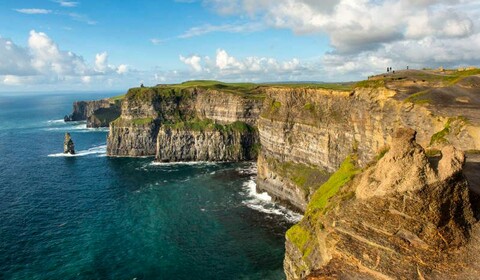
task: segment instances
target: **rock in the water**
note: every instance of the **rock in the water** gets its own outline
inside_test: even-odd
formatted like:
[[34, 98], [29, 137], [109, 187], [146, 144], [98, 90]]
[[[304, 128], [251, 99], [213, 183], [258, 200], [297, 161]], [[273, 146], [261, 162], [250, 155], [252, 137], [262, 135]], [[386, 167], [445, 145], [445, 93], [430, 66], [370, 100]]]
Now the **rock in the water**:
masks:
[[65, 134], [64, 147], [64, 153], [67, 154], [75, 154], [74, 143], [72, 139], [70, 134], [68, 133]]

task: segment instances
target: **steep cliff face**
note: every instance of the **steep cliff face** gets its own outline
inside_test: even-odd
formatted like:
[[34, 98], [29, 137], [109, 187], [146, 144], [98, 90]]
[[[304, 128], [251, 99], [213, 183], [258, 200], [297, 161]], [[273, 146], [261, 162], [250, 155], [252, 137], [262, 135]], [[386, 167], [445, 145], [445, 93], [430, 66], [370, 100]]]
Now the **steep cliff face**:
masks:
[[210, 119], [222, 124], [228, 124], [239, 121], [255, 126], [262, 107], [262, 100], [259, 96], [252, 98], [244, 98], [237, 94], [226, 94], [216, 90], [210, 90], [208, 91], [204, 91], [198, 95], [195, 101], [195, 109], [197, 117], [204, 119]]
[[330, 173], [338, 169], [343, 160], [354, 151], [358, 156], [359, 166], [365, 166], [374, 156], [391, 143], [391, 134], [397, 128], [403, 126], [410, 127], [418, 131], [417, 141], [424, 147], [440, 148], [448, 142], [463, 150], [480, 149], [479, 128], [460, 116], [447, 117], [437, 116], [429, 108], [395, 98], [397, 91], [381, 87], [358, 87], [353, 90], [346, 91], [319, 89], [293, 88], [267, 88], [263, 109], [258, 122], [259, 133], [262, 147], [258, 162], [258, 186], [282, 200], [286, 200], [298, 208], [304, 210], [316, 187], [302, 187], [290, 177], [284, 177], [276, 162], [289, 162], [304, 165], [322, 172]]
[[107, 154], [110, 156], [124, 156], [129, 157], [150, 156], [155, 155], [156, 149], [155, 143], [158, 132], [158, 124], [151, 119], [147, 118], [146, 119], [126, 120], [122, 119], [118, 119], [110, 123], [109, 133], [107, 139]]
[[102, 100], [90, 101], [78, 101], [74, 102], [73, 107], [73, 113], [64, 117], [64, 121], [87, 121], [87, 127], [108, 127], [109, 123], [119, 117], [120, 113], [120, 106], [121, 100], [103, 99]]
[[242, 122], [237, 122], [231, 125], [219, 125], [211, 126], [200, 129], [194, 129], [187, 127], [180, 127], [162, 126], [158, 134], [157, 141], [156, 159], [163, 162], [176, 161], [243, 161], [256, 159], [258, 151], [258, 134], [255, 129]]
[[479, 247], [478, 239], [474, 235], [478, 230], [478, 225], [472, 208], [467, 183], [462, 174], [462, 167], [465, 159], [463, 153], [450, 146], [443, 147], [440, 162], [428, 158], [422, 147], [415, 142], [415, 132], [410, 129], [400, 129], [394, 137], [390, 149], [377, 163], [355, 176], [360, 170], [347, 162], [318, 190], [329, 189], [315, 194], [308, 206], [303, 220], [287, 232], [285, 269], [288, 279], [298, 279], [306, 277], [310, 279], [475, 279], [480, 271], [480, 254], [474, 249]]
[[258, 145], [258, 132], [254, 128], [262, 103], [261, 96], [244, 94], [240, 91], [233, 91], [229, 88], [223, 89], [215, 89], [198, 87], [176, 86], [158, 86], [160, 87], [131, 89], [122, 103], [122, 112], [120, 118], [111, 124], [107, 144], [107, 153], [112, 156], [153, 156], [162, 161], [219, 160], [223, 161], [232, 160], [236, 161], [256, 158], [256, 153], [252, 152]]

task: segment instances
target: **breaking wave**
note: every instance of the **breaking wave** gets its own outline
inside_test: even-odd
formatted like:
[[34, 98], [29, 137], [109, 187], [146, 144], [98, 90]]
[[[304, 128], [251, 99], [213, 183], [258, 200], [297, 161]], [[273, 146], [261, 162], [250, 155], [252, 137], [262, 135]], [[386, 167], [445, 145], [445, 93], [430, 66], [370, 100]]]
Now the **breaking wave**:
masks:
[[[248, 198], [241, 203], [252, 209], [264, 213], [269, 214], [280, 215], [290, 222], [295, 223], [299, 222], [304, 216], [291, 210], [283, 206], [277, 204], [272, 201], [272, 197], [266, 192], [261, 193], [257, 192], [256, 184], [255, 181], [256, 175], [252, 175], [247, 182], [243, 183], [243, 192]], [[256, 167], [257, 166], [253, 165], [246, 169], [241, 170], [241, 172], [251, 174], [256, 174]]]
[[80, 157], [90, 155], [96, 155], [100, 157], [105, 156], [106, 156], [106, 145], [101, 145], [99, 146], [95, 146], [86, 150], [82, 150], [73, 155], [71, 154], [57, 153], [53, 154], [49, 154], [48, 157]]
[[43, 129], [47, 131], [66, 131], [64, 132], [73, 131], [82, 133], [85, 132], [108, 132], [109, 128], [108, 127], [98, 128], [87, 128], [87, 124], [86, 121], [78, 121], [66, 122], [62, 119], [57, 119], [59, 120], [49, 120], [45, 122], [46, 126]]

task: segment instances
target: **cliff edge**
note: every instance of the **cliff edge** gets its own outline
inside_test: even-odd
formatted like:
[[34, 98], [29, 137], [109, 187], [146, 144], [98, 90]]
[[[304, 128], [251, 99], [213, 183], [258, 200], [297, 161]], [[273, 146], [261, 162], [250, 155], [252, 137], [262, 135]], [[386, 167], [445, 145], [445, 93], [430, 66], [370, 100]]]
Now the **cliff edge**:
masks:
[[335, 185], [335, 191], [329, 193], [324, 191], [313, 198], [309, 203], [303, 220], [287, 232], [285, 268], [288, 279], [477, 279], [480, 272], [480, 253], [473, 248], [478, 248], [478, 224], [475, 217], [477, 209], [472, 208], [471, 197], [466, 180], [461, 172], [465, 159], [464, 154], [451, 146], [445, 146], [441, 151], [441, 159], [437, 162], [427, 157], [424, 150], [415, 140], [415, 131], [408, 129], [399, 129], [394, 134], [390, 149], [374, 164], [361, 171], [350, 162], [345, 163], [319, 190]]
[[107, 142], [107, 155], [112, 156], [155, 156], [156, 160], [161, 162], [180, 161], [240, 161], [257, 159], [259, 147], [258, 132], [256, 124], [262, 104], [263, 95], [257, 92], [255, 85], [247, 84], [228, 84], [212, 81], [195, 81], [176, 85], [161, 85], [149, 88], [136, 88], [130, 89], [122, 103], [121, 114], [119, 118], [110, 124], [110, 130]]

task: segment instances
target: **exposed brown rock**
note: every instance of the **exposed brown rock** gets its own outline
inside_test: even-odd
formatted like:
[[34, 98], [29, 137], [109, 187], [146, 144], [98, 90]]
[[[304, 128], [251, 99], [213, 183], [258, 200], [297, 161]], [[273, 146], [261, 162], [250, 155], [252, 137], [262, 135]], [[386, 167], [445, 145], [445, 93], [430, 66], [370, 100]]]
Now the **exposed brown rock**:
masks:
[[[429, 147], [432, 141], [432, 136], [441, 131], [436, 142], [432, 143], [434, 148], [439, 149], [450, 143], [460, 150], [480, 149], [479, 126], [466, 122], [461, 118], [451, 118], [438, 116], [427, 107], [395, 99], [399, 92], [382, 87], [374, 88], [358, 88], [353, 91], [339, 91], [323, 89], [293, 88], [273, 88], [266, 88], [267, 97], [264, 102], [262, 112], [258, 121], [259, 134], [262, 145], [261, 155], [258, 164], [258, 186], [276, 197], [304, 210], [311, 194], [305, 193], [294, 184], [290, 178], [285, 178], [269, 163], [272, 159], [278, 161], [300, 163], [317, 167], [328, 172], [334, 172], [348, 155], [354, 152], [358, 155], [359, 166], [365, 166], [386, 146], [396, 147], [392, 142], [392, 134], [398, 127], [410, 127], [417, 131], [416, 140], [422, 147]], [[459, 116], [462, 111], [457, 110], [453, 116]]]
[[[479, 246], [478, 239], [475, 235], [478, 225], [473, 212], [467, 183], [461, 171], [464, 160], [463, 153], [450, 146], [442, 149], [442, 157], [437, 168], [429, 162], [423, 150], [414, 140], [415, 132], [407, 128], [396, 131], [390, 150], [375, 164], [360, 174], [350, 183], [344, 186], [340, 194], [330, 200], [330, 204], [335, 206], [325, 213], [313, 218], [307, 215], [308, 222], [300, 222], [316, 238], [310, 254], [303, 261], [306, 279], [477, 279], [480, 272], [478, 264], [480, 257], [479, 252], [472, 249]], [[287, 257], [290, 267], [294, 269], [295, 246], [287, 240]], [[286, 271], [290, 279], [299, 277], [298, 266], [295, 270]], [[355, 197], [345, 200], [341, 194], [355, 191]]]

